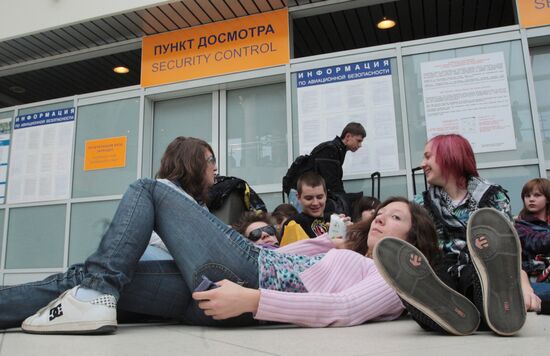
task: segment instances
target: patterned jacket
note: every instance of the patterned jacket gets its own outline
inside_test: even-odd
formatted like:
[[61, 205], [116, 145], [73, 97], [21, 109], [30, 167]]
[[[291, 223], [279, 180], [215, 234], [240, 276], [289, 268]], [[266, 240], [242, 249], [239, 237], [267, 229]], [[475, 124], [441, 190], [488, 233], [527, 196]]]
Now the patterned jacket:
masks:
[[546, 257], [550, 257], [550, 224], [539, 219], [531, 215], [528, 215], [520, 219], [519, 217], [515, 222], [515, 227], [519, 236], [522, 247], [522, 266], [529, 276], [539, 276], [548, 263], [545, 263], [544, 259], [539, 258], [537, 259], [537, 254]]
[[456, 206], [453, 205], [452, 200], [444, 190], [436, 186], [432, 186], [420, 195], [415, 196], [415, 202], [423, 206], [427, 209], [435, 225], [440, 247], [443, 253], [447, 258], [451, 255], [456, 255], [456, 272], [459, 272], [463, 265], [467, 264], [470, 260], [466, 245], [466, 229], [467, 223], [471, 214], [480, 208], [487, 207], [495, 208], [512, 220], [510, 202], [507, 191], [500, 186], [489, 182], [479, 177], [469, 177], [467, 188], [468, 192], [466, 198]]

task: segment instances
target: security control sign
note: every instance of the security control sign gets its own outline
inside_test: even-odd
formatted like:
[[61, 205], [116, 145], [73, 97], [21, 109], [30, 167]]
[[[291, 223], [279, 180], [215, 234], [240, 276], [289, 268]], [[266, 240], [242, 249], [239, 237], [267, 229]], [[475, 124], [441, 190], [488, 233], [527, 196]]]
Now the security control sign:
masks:
[[141, 83], [142, 87], [146, 87], [176, 82], [285, 64], [289, 63], [288, 10], [284, 9], [190, 28], [143, 38], [142, 50]]
[[520, 23], [521, 27], [525, 28], [543, 26], [550, 25], [550, 0], [517, 0], [517, 7], [519, 15]]

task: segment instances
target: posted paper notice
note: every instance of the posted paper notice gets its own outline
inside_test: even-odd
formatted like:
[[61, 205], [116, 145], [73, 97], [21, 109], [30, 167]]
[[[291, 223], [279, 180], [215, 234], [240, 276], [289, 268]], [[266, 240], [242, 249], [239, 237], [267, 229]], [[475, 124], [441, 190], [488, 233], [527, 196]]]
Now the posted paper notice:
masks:
[[385, 172], [397, 171], [399, 167], [395, 114], [390, 59], [380, 59], [321, 68], [297, 72], [298, 124], [300, 154], [308, 154], [319, 143], [330, 140], [341, 133], [346, 124], [350, 122], [359, 122], [365, 127], [367, 135], [363, 142], [363, 147], [355, 152], [348, 152], [343, 167], [344, 175], [357, 174], [370, 174], [376, 171]]
[[440, 134], [457, 133], [468, 139], [476, 153], [512, 150], [516, 149], [516, 143], [504, 57], [502, 52], [496, 52], [467, 57], [449, 59], [422, 63], [421, 70], [426, 126], [428, 139]]
[[74, 131], [75, 107], [17, 116], [15, 120], [12, 140], [7, 198], [9, 203], [17, 203], [64, 199], [70, 198], [70, 172]]

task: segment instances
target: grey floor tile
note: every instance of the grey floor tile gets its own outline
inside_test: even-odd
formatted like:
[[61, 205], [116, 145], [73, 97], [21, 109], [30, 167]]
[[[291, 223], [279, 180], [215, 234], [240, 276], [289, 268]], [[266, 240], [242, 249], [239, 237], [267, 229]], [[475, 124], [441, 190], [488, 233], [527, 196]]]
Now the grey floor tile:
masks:
[[526, 325], [516, 337], [499, 337], [490, 332], [479, 332], [472, 336], [458, 337], [425, 332], [409, 318], [390, 322], [373, 323], [347, 328], [301, 328], [290, 326], [269, 326], [225, 329], [176, 325], [122, 325], [115, 335], [101, 336], [48, 336], [23, 334], [17, 331], [0, 334], [0, 356], [25, 356], [29, 355], [54, 356], [70, 355], [75, 356], [101, 355], [114, 356], [160, 355], [164, 356], [173, 355], [298, 355], [302, 356], [341, 355], [398, 355], [417, 356], [512, 355], [544, 354], [543, 350], [550, 350], [550, 316], [538, 316], [530, 312]]

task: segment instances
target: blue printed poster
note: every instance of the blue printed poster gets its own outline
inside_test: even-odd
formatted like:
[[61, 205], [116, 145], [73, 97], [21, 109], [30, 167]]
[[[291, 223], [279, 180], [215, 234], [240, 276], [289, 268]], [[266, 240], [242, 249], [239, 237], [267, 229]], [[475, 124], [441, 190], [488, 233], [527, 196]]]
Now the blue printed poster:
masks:
[[348, 177], [361, 176], [375, 172], [391, 172], [399, 170], [399, 164], [391, 62], [390, 59], [379, 59], [306, 70], [297, 73], [298, 122], [300, 154], [309, 153], [318, 144], [340, 135], [345, 125], [350, 122], [359, 122], [365, 127], [367, 134], [362, 148], [355, 152], [348, 152], [344, 165], [344, 175]]

